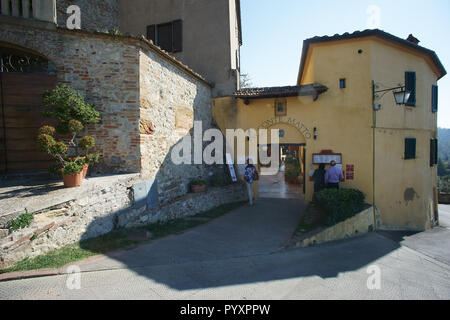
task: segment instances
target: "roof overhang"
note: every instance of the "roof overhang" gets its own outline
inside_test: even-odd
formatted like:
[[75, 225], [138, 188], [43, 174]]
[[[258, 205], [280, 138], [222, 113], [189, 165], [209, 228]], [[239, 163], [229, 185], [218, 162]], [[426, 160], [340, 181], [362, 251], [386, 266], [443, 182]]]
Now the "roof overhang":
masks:
[[289, 97], [308, 96], [312, 96], [315, 102], [320, 95], [328, 90], [326, 86], [319, 84], [310, 84], [306, 85], [292, 86], [276, 87], [254, 88], [243, 89], [238, 91], [234, 94], [234, 98], [249, 99], [276, 98]]
[[345, 40], [368, 38], [373, 37], [390, 42], [390, 43], [401, 46], [421, 55], [432, 64], [433, 68], [437, 74], [438, 80], [445, 76], [447, 73], [443, 65], [435, 52], [431, 50], [406, 40], [400, 38], [378, 29], [358, 31], [351, 34], [347, 33], [340, 35], [337, 34], [333, 36], [315, 37], [304, 40], [303, 45], [301, 61], [298, 76], [297, 83], [300, 85], [306, 65], [307, 58], [311, 45], [321, 43]]

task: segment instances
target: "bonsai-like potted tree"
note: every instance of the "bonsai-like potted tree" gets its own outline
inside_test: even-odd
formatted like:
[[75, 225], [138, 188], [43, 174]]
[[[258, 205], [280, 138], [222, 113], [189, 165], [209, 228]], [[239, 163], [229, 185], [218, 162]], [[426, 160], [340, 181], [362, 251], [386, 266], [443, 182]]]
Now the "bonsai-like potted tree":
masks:
[[201, 178], [191, 180], [190, 184], [191, 190], [194, 193], [198, 193], [205, 192], [206, 188], [206, 181], [204, 180], [200, 177]]
[[65, 187], [71, 187], [80, 186], [87, 173], [88, 166], [99, 161], [100, 153], [88, 153], [95, 145], [95, 141], [93, 137], [89, 136], [82, 136], [81, 134], [86, 124], [99, 122], [100, 116], [93, 106], [85, 102], [83, 97], [68, 86], [62, 85], [56, 87], [53, 91], [49, 91], [44, 94], [43, 101], [44, 105], [48, 108], [43, 114], [48, 117], [58, 120], [59, 124], [56, 128], [51, 126], [44, 126], [39, 129], [38, 143], [41, 151], [47, 153], [57, 160], [57, 165], [49, 169], [54, 172], [58, 171], [62, 172]]

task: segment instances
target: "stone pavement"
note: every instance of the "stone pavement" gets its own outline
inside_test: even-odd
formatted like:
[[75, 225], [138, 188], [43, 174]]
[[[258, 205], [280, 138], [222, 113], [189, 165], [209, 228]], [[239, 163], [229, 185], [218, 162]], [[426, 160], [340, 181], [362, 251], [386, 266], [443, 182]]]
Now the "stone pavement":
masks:
[[[103, 258], [107, 268], [101, 271], [92, 270], [81, 274], [81, 288], [72, 290], [67, 287], [67, 281], [71, 279], [69, 275], [56, 276], [5, 282], [0, 282], [0, 299], [190, 299], [194, 300], [217, 299], [450, 299], [450, 265], [435, 258], [425, 247], [421, 252], [412, 249], [379, 233], [371, 233], [364, 236], [307, 248], [280, 251], [274, 250], [282, 237], [270, 237], [271, 230], [280, 230], [276, 219], [283, 209], [266, 208], [268, 203], [260, 199], [258, 207], [240, 209], [209, 224], [177, 236], [172, 236], [158, 242], [165, 243], [169, 254], [164, 255], [163, 246], [157, 242], [150, 244], [160, 254], [154, 255], [144, 246], [129, 252], [130, 261], [125, 261], [126, 255]], [[254, 221], [254, 233], [247, 227], [247, 240], [254, 238], [264, 239], [264, 234], [258, 236], [258, 232], [265, 232], [271, 240], [266, 242], [267, 250], [258, 245], [257, 241], [239, 244], [245, 237], [241, 223], [246, 221]], [[231, 226], [228, 219], [236, 221], [237, 236], [227, 237], [228, 245], [234, 247], [234, 254], [226, 248], [227, 244], [214, 248], [220, 238], [216, 233], [227, 232]], [[380, 271], [381, 289], [371, 290], [367, 286], [369, 266], [377, 266]], [[212, 237], [202, 239], [210, 242], [210, 246], [200, 259], [191, 259], [183, 250], [195, 253], [202, 235]], [[271, 211], [273, 221], [264, 220], [266, 227], [254, 220], [261, 211], [261, 219]], [[449, 248], [450, 241], [449, 236], [439, 235], [437, 245]], [[179, 257], [172, 257], [178, 249]], [[119, 262], [115, 265], [110, 263], [115, 259]], [[85, 271], [89, 264], [81, 265]], [[175, 248], [175, 240], [181, 249]], [[429, 238], [433, 238], [434, 232], [430, 233]], [[90, 262], [95, 264], [98, 260]]]

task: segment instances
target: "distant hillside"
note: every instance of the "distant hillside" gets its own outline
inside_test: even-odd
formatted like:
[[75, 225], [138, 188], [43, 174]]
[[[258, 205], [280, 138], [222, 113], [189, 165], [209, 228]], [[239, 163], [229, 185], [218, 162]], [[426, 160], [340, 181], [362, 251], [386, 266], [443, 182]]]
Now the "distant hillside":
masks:
[[450, 161], [450, 129], [438, 128], [438, 157], [442, 160], [447, 162]]

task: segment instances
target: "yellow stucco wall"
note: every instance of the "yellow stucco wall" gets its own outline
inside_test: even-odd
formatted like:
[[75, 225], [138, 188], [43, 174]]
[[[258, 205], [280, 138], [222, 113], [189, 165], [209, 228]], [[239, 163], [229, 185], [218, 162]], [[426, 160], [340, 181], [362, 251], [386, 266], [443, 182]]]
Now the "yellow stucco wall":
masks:
[[[435, 205], [433, 189], [437, 182], [436, 167], [429, 168], [429, 139], [436, 136], [436, 114], [431, 114], [431, 85], [436, 83], [437, 77], [430, 66], [422, 57], [389, 45], [373, 38], [311, 44], [302, 84], [313, 82], [327, 86], [328, 90], [315, 101], [310, 97], [287, 97], [287, 116], [276, 119], [274, 108], [275, 98], [250, 99], [250, 104], [246, 105], [243, 99], [227, 98], [216, 99], [213, 106], [213, 115], [222, 131], [228, 128], [256, 129], [261, 128], [278, 128], [286, 130], [286, 137], [279, 143], [306, 143], [306, 200], [312, 200], [313, 184], [308, 178], [309, 171], [316, 169], [317, 165], [312, 166], [312, 155], [326, 149], [343, 155], [343, 170], [348, 163], [354, 165], [354, 179], [341, 183], [342, 188], [356, 188], [365, 193], [367, 203], [373, 204], [374, 177], [373, 162], [373, 133], [374, 113], [372, 107], [372, 81], [383, 84], [387, 88], [404, 83], [404, 71], [415, 71], [417, 75], [417, 107], [413, 108], [395, 105], [392, 93], [388, 93], [379, 101], [384, 107], [376, 113], [377, 124], [376, 135], [375, 204], [380, 214], [380, 228], [423, 229], [430, 227], [430, 215]], [[417, 141], [417, 160], [404, 160], [404, 137], [415, 137]], [[339, 89], [340, 78], [346, 78], [346, 89]], [[318, 129], [316, 141], [313, 136], [314, 128]]]
[[[371, 74], [376, 84], [381, 84], [380, 89], [384, 86], [393, 87], [404, 83], [404, 71], [416, 71], [416, 107], [396, 106], [391, 92], [375, 102], [382, 104], [382, 108], [377, 114], [375, 179], [376, 183], [376, 204], [380, 211], [382, 228], [397, 229], [426, 229], [430, 227], [436, 205], [435, 192], [437, 185], [437, 166], [430, 167], [430, 139], [437, 138], [437, 113], [431, 113], [431, 86], [437, 83], [437, 76], [423, 58], [407, 51], [403, 51], [379, 41], [371, 41]], [[404, 160], [405, 138], [416, 138], [416, 159]]]

